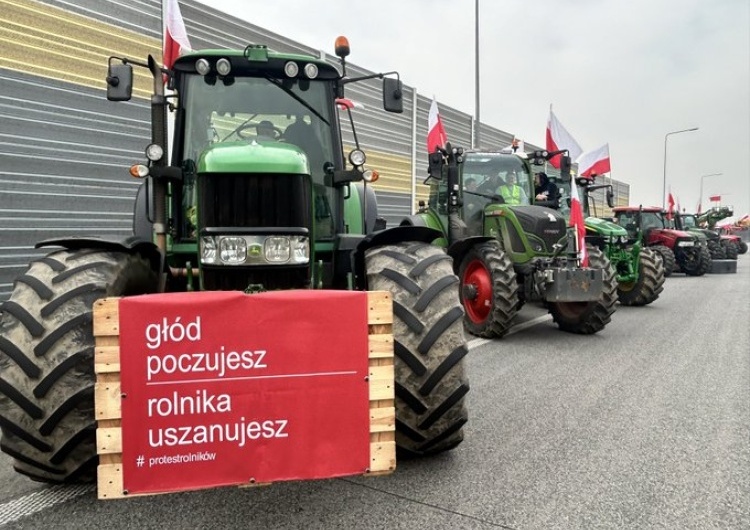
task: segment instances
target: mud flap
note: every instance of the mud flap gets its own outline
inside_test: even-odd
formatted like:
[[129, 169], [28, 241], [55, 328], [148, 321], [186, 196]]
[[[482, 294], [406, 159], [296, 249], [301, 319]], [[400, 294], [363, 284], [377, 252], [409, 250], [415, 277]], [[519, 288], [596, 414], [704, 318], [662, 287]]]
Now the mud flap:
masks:
[[599, 269], [548, 269], [542, 273], [544, 298], [548, 302], [581, 302], [594, 301], [601, 298], [603, 291], [603, 271]]

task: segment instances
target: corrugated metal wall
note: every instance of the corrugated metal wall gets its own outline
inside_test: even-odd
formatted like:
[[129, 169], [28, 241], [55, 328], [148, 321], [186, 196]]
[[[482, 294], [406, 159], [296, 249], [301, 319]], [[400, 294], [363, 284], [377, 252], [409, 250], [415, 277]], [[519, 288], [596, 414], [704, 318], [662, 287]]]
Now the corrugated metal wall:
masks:
[[[150, 137], [148, 98], [151, 92], [149, 75], [136, 69], [135, 98], [129, 103], [111, 103], [106, 100], [104, 81], [109, 55], [145, 59], [149, 53], [161, 58], [161, 0], [76, 0], [0, 0], [0, 168], [0, 301], [9, 298], [13, 281], [33, 258], [47, 252], [32, 249], [37, 241], [63, 235], [90, 235], [125, 236], [131, 231], [133, 200], [138, 182], [130, 178], [126, 168], [143, 158], [143, 150]], [[405, 86], [404, 114], [383, 113], [379, 80], [349, 85], [347, 96], [364, 104], [366, 109], [355, 111], [358, 138], [368, 154], [368, 165], [381, 173], [376, 189], [381, 213], [392, 226], [415, 209], [417, 199], [425, 197], [427, 119], [431, 99]], [[337, 58], [188, 0], [179, 1], [193, 48], [243, 47], [250, 43], [265, 43], [273, 50], [317, 55], [337, 65]], [[439, 103], [441, 116], [453, 144], [471, 147], [473, 117]], [[510, 145], [512, 135], [482, 123], [480, 134], [481, 146], [495, 148]], [[354, 64], [348, 64], [349, 76], [374, 73]], [[351, 145], [354, 140], [345, 133], [345, 141]]]

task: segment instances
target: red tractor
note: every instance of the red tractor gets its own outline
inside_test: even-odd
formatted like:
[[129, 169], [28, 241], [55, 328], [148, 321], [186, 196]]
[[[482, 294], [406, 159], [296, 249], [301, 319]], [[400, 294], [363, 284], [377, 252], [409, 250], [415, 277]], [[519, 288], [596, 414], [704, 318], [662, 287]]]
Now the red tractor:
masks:
[[628, 231], [630, 237], [640, 239], [644, 246], [650, 247], [662, 256], [666, 276], [679, 271], [691, 276], [702, 276], [708, 271], [711, 265], [711, 258], [705, 241], [688, 232], [667, 228], [664, 210], [659, 207], [643, 207], [630, 206], [626, 207], [615, 207], [613, 210], [618, 223]]

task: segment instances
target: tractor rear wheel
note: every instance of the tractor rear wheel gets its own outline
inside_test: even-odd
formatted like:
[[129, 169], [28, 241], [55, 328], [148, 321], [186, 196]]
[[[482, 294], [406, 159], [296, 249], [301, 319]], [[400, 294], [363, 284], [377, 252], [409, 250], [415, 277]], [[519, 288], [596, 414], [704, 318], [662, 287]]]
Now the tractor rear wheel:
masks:
[[712, 260], [717, 260], [726, 259], [726, 253], [723, 247], [716, 241], [710, 240], [712, 241], [708, 241], [708, 249]]
[[655, 245], [650, 248], [661, 256], [663, 263], [664, 267], [665, 277], [668, 277], [675, 271], [676, 263], [674, 252], [670, 248], [663, 245]]
[[663, 262], [657, 253], [647, 247], [640, 250], [639, 260], [638, 277], [636, 281], [627, 283], [618, 283], [618, 295], [620, 303], [627, 306], [643, 306], [655, 301], [663, 290], [665, 281], [664, 269]]
[[739, 254], [743, 254], [747, 253], [748, 249], [748, 245], [744, 240], [740, 240], [739, 243], [739, 248], [738, 252]]
[[472, 334], [485, 338], [502, 337], [508, 330], [518, 310], [519, 303], [517, 282], [513, 264], [497, 241], [487, 241], [471, 248], [462, 261], [459, 271], [460, 286], [459, 296], [465, 311], [464, 325], [466, 330]]
[[440, 247], [418, 242], [405, 242], [369, 249], [365, 255], [368, 289], [390, 291], [393, 299], [394, 319], [393, 327], [395, 358], [396, 443], [399, 456], [428, 456], [455, 448], [463, 439], [463, 427], [467, 420], [465, 397], [470, 388], [463, 361], [468, 351], [462, 323], [464, 315], [458, 295], [458, 279], [454, 273], [451, 258]]
[[587, 250], [589, 258], [589, 267], [593, 269], [603, 269], [603, 289], [600, 299], [592, 302], [563, 302], [549, 303], [548, 308], [553, 320], [561, 330], [573, 333], [584, 334], [593, 334], [603, 329], [611, 320], [611, 316], [614, 312], [617, 299], [617, 282], [615, 272], [608, 258], [597, 248], [587, 244]]
[[734, 260], [738, 259], [738, 248], [736, 244], [732, 241], [721, 242], [723, 247], [724, 247], [726, 255], [726, 259]]
[[10, 299], [3, 304], [0, 325], [0, 427], [2, 431], [1, 450], [14, 459], [15, 470], [40, 482], [64, 483], [87, 482], [94, 480], [98, 460], [95, 441], [94, 390], [94, 339], [92, 325], [92, 308], [95, 300], [108, 296], [123, 296], [154, 292], [158, 287], [158, 278], [146, 259], [138, 255], [84, 248], [78, 251], [60, 250], [32, 262], [28, 270], [16, 280]]

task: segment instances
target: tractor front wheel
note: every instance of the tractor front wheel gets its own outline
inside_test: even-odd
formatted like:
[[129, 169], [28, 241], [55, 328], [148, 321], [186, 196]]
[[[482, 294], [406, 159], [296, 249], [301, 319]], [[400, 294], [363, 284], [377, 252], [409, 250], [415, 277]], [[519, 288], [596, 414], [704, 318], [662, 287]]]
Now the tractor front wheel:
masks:
[[92, 308], [95, 300], [109, 296], [124, 296], [154, 292], [158, 287], [158, 278], [147, 260], [139, 255], [90, 249], [76, 251], [60, 250], [32, 262], [28, 270], [16, 280], [10, 299], [3, 304], [0, 325], [0, 427], [2, 431], [1, 450], [14, 459], [15, 470], [40, 482], [63, 483], [88, 482], [94, 479], [98, 460], [95, 441], [94, 390], [94, 339], [92, 325]]
[[665, 277], [669, 277], [675, 270], [676, 266], [676, 261], [674, 252], [668, 247], [663, 245], [655, 245], [650, 248], [661, 256], [663, 262], [664, 268]]
[[508, 330], [519, 308], [518, 287], [513, 264], [497, 241], [488, 241], [471, 248], [462, 261], [459, 271], [460, 286], [459, 295], [465, 311], [464, 325], [466, 330], [472, 334], [485, 338], [502, 337]]
[[724, 248], [726, 255], [726, 259], [734, 260], [738, 259], [738, 255], [739, 251], [738, 246], [732, 241], [726, 241], [721, 243]]
[[638, 277], [636, 281], [627, 283], [620, 283], [618, 286], [618, 297], [621, 304], [628, 306], [643, 306], [655, 301], [663, 290], [665, 281], [664, 267], [662, 259], [652, 249], [644, 248], [640, 250], [639, 260]]
[[458, 279], [454, 273], [451, 258], [439, 247], [417, 242], [405, 242], [369, 249], [365, 255], [368, 289], [390, 291], [392, 295], [394, 315], [393, 332], [395, 347], [396, 443], [399, 456], [428, 456], [455, 448], [463, 439], [463, 427], [467, 420], [465, 397], [470, 388], [464, 366], [464, 359], [468, 351], [462, 323], [464, 314], [458, 295]]
[[611, 265], [609, 259], [597, 248], [587, 244], [587, 250], [589, 258], [589, 267], [593, 269], [603, 269], [603, 288], [601, 296], [598, 300], [590, 302], [557, 302], [548, 304], [549, 312], [552, 316], [553, 320], [561, 330], [581, 334], [593, 334], [603, 329], [611, 320], [611, 316], [614, 312], [617, 299], [617, 282], [615, 272]]

